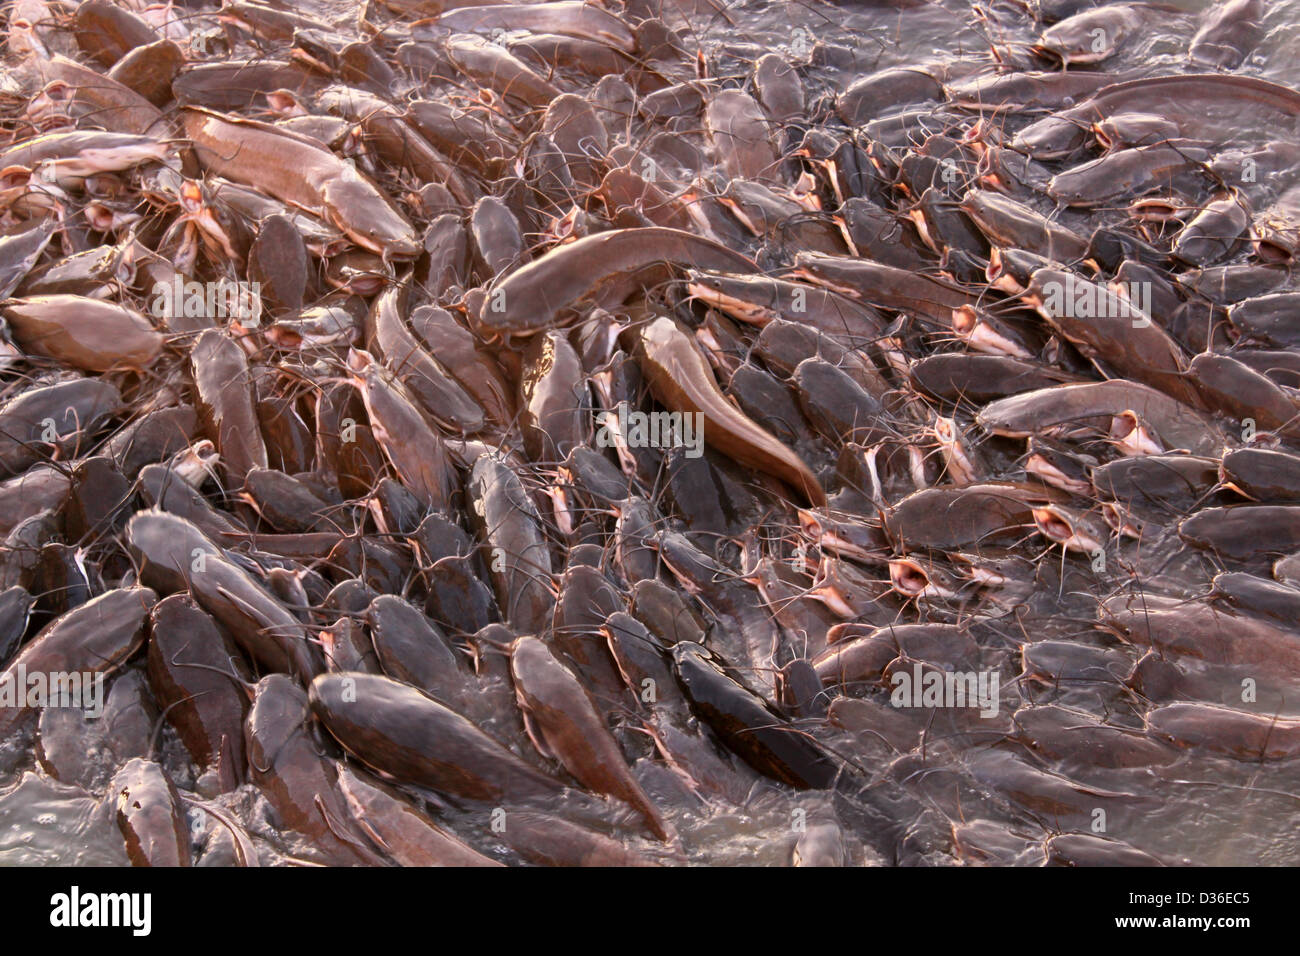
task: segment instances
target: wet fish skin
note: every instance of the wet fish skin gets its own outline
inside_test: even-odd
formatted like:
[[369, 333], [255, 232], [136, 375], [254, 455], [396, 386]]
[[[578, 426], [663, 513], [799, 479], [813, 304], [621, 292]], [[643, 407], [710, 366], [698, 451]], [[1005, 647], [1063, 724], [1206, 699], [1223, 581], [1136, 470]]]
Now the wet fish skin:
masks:
[[6, 301], [0, 308], [0, 313], [14, 330], [19, 343], [32, 352], [54, 358], [88, 371], [103, 372], [118, 366], [146, 369], [160, 353], [164, 339], [144, 316], [128, 307], [74, 295], [42, 295]]
[[477, 317], [482, 327], [493, 335], [528, 336], [554, 326], [565, 311], [607, 285], [666, 263], [746, 274], [755, 270], [752, 260], [695, 234], [659, 227], [648, 227], [639, 229], [613, 230], [585, 237], [550, 250], [504, 278], [490, 290]]
[[187, 589], [201, 606], [218, 621], [245, 650], [270, 670], [290, 673], [305, 680], [324, 669], [318, 649], [309, 641], [305, 626], [244, 569], [231, 561], [215, 543], [185, 519], [152, 510], [138, 513], [129, 521], [125, 533], [127, 544], [141, 563], [141, 577], [168, 593]]
[[1059, 834], [1049, 838], [1043, 845], [1045, 866], [1102, 866], [1155, 867], [1168, 865], [1159, 858], [1119, 840], [1086, 834]]
[[54, 222], [46, 220], [34, 224], [27, 229], [0, 238], [0, 297], [6, 299], [23, 281], [41, 255], [54, 233]]
[[1227, 451], [1221, 459], [1219, 473], [1223, 480], [1248, 497], [1266, 503], [1286, 503], [1300, 500], [1300, 457], [1280, 449], [1248, 447]]
[[[123, 407], [122, 394], [112, 383], [96, 378], [74, 378], [26, 389], [0, 404], [0, 475], [11, 476], [24, 471], [50, 451], [66, 452], [76, 448], [104, 422]], [[52, 422], [54, 427], [51, 435], [47, 425]]]
[[1223, 572], [1212, 578], [1213, 598], [1252, 615], [1268, 617], [1283, 623], [1293, 620], [1300, 611], [1300, 591], [1287, 585], [1242, 572]]
[[382, 865], [382, 857], [369, 848], [360, 833], [349, 826], [350, 817], [337, 788], [337, 765], [319, 753], [318, 744], [311, 736], [307, 693], [286, 675], [269, 675], [258, 682], [245, 725], [246, 747], [249, 757], [250, 777], [274, 809], [282, 824], [307, 836], [315, 849], [334, 865]]
[[492, 561], [490, 577], [506, 622], [525, 633], [541, 633], [555, 604], [550, 584], [553, 567], [550, 551], [541, 529], [540, 515], [519, 478], [506, 463], [490, 455], [483, 455], [474, 463], [467, 485], [472, 520], [483, 531]]
[[1203, 23], [1191, 42], [1188, 55], [1192, 63], [1227, 70], [1236, 69], [1251, 53], [1264, 34], [1261, 22], [1266, 10], [1263, 0], [1230, 0], [1206, 11]]
[[349, 360], [376, 441], [401, 479], [430, 508], [440, 510], [446, 508], [452, 496], [456, 480], [441, 433], [433, 428], [421, 412], [410, 390], [397, 375], [365, 353], [352, 351]]
[[233, 787], [243, 776], [245, 767], [243, 724], [249, 702], [236, 681], [243, 678], [236, 668], [234, 654], [212, 620], [187, 596], [173, 595], [160, 601], [151, 611], [148, 668], [150, 684], [169, 721], [177, 731], [185, 747], [199, 766], [207, 767], [221, 761], [221, 772]]
[[192, 865], [189, 825], [176, 788], [157, 763], [137, 757], [126, 762], [113, 779], [108, 792], [115, 801], [116, 820], [126, 842], [127, 854], [134, 866], [184, 867]]
[[1140, 421], [1150, 426], [1168, 447], [1186, 449], [1197, 455], [1215, 455], [1228, 441], [1212, 421], [1192, 408], [1151, 387], [1120, 379], [1073, 384], [1032, 391], [991, 402], [977, 413], [975, 421], [996, 434], [1022, 437], [1048, 431], [1064, 423], [1118, 415], [1133, 410]]
[[[16, 687], [19, 668], [29, 673], [100, 674], [116, 670], [142, 646], [146, 616], [158, 599], [154, 591], [144, 586], [112, 589], [56, 618], [45, 627], [12, 658], [2, 674], [4, 681]], [[9, 734], [30, 712], [25, 694], [20, 697], [19, 705], [0, 709], [0, 730]]]
[[339, 769], [339, 787], [357, 825], [402, 866], [497, 866], [501, 864], [475, 851], [451, 834], [438, 827], [406, 799], [398, 795], [388, 786], [352, 767], [341, 765]]
[[346, 674], [323, 674], [313, 681], [309, 690], [310, 709], [341, 745], [364, 763], [399, 780], [469, 799], [514, 802], [555, 796], [563, 786], [531, 767], [464, 718], [411, 687], [378, 675]]
[[215, 442], [231, 480], [241, 481], [253, 468], [268, 468], [267, 452], [254, 409], [249, 366], [246, 355], [231, 337], [215, 329], [208, 329], [199, 335], [192, 348], [190, 359], [198, 399], [197, 407], [209, 437]]
[[703, 414], [705, 443], [743, 463], [781, 478], [814, 504], [824, 503], [825, 495], [816, 477], [800, 459], [729, 404], [723, 397], [709, 368], [692, 342], [669, 317], [661, 316], [639, 331], [636, 341], [638, 361], [654, 393], [670, 410]]
[[1204, 406], [1241, 420], [1253, 419], [1259, 428], [1287, 435], [1295, 434], [1300, 425], [1297, 419], [1300, 410], [1292, 397], [1265, 375], [1250, 368], [1229, 355], [1203, 351], [1189, 362], [1187, 373]]
[[[1029, 296], [1039, 313], [1088, 357], [1100, 359], [1121, 373], [1159, 389], [1177, 400], [1198, 404], [1196, 392], [1183, 378], [1186, 362], [1178, 345], [1135, 304], [1114, 292], [1065, 271], [1048, 267], [1037, 271], [1031, 277]], [[1098, 313], [1091, 315], [1077, 307], [1084, 300], [1095, 301], [1098, 307], [1087, 311]]]
[[576, 779], [592, 790], [619, 798], [639, 811], [660, 840], [671, 841], [676, 839], [675, 831], [628, 770], [623, 754], [579, 681], [550, 651], [540, 639], [524, 637], [516, 641], [511, 652], [511, 667], [518, 699], [547, 752], [554, 755]]
[[183, 107], [180, 118], [205, 168], [217, 175], [263, 189], [275, 197], [331, 221], [363, 247], [382, 255], [413, 258], [420, 250], [412, 228], [385, 196], [351, 167], [307, 138], [292, 135], [257, 121], [228, 116], [197, 107]]
[[1146, 723], [1149, 730], [1166, 738], [1183, 747], [1201, 747], [1244, 759], [1283, 759], [1294, 755], [1300, 748], [1300, 719], [1276, 716], [1199, 703], [1172, 703], [1155, 708], [1146, 715]]
[[1179, 537], [1195, 547], [1211, 550], [1223, 556], [1237, 560], [1247, 560], [1268, 555], [1290, 552], [1300, 546], [1300, 507], [1288, 505], [1242, 505], [1204, 509], [1182, 520], [1177, 526]]
[[695, 714], [718, 734], [724, 743], [758, 771], [800, 789], [824, 789], [833, 785], [840, 771], [829, 755], [794, 728], [786, 724], [760, 699], [730, 679], [701, 646], [682, 642], [673, 651], [674, 669]]

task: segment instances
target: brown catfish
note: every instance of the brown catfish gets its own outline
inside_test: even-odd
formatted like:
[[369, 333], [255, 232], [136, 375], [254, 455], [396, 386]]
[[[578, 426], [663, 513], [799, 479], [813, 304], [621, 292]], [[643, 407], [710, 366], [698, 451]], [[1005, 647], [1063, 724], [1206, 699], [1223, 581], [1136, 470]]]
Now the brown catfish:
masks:
[[354, 371], [375, 437], [403, 483], [429, 507], [444, 508], [451, 496], [454, 476], [441, 435], [431, 426], [420, 411], [411, 392], [396, 374], [373, 360], [366, 352], [352, 352], [348, 364]]
[[1043, 31], [1033, 50], [1041, 56], [1059, 61], [1063, 66], [1097, 63], [1115, 54], [1123, 43], [1143, 27], [1155, 21], [1168, 18], [1172, 10], [1145, 3], [1120, 3], [1083, 10], [1057, 22]]
[[502, 865], [479, 853], [433, 823], [409, 800], [398, 795], [388, 786], [356, 769], [340, 765], [338, 775], [339, 788], [359, 828], [401, 865], [416, 867], [463, 866], [473, 867]]
[[105, 75], [63, 56], [56, 54], [41, 63], [41, 78], [49, 84], [47, 91], [58, 84], [63, 95], [69, 98], [78, 109], [93, 114], [95, 126], [126, 133], [139, 134], [148, 133], [163, 121], [163, 114], [157, 107], [135, 91], [111, 76]]
[[722, 90], [711, 98], [705, 110], [705, 121], [709, 136], [722, 163], [731, 176], [747, 179], [758, 179], [771, 176], [776, 169], [779, 160], [768, 122], [757, 102], [741, 89]]
[[480, 530], [491, 557], [490, 577], [507, 623], [524, 633], [540, 633], [546, 628], [557, 604], [550, 582], [553, 566], [537, 507], [520, 478], [508, 464], [491, 454], [484, 454], [473, 464], [466, 487], [471, 511], [471, 520]]
[[369, 766], [396, 779], [461, 797], [482, 800], [524, 800], [536, 797], [554, 797], [563, 786], [527, 764], [460, 715], [412, 687], [384, 677], [357, 673], [323, 674], [311, 683], [309, 700], [314, 714], [343, 747]]
[[1263, 0], [1229, 0], [1211, 5], [1204, 13], [1200, 28], [1192, 40], [1189, 49], [1189, 58], [1193, 64], [1233, 71], [1249, 56], [1265, 32], [1261, 22], [1267, 12]]
[[669, 317], [661, 316], [637, 330], [635, 344], [638, 362], [656, 399], [671, 411], [702, 414], [704, 440], [714, 448], [741, 463], [778, 478], [795, 488], [814, 506], [825, 505], [826, 498], [818, 479], [801, 459], [728, 402], [720, 390], [707, 362], [690, 336]]
[[1300, 106], [1300, 94], [1286, 86], [1251, 77], [1222, 73], [1198, 74], [1178, 73], [1127, 80], [1109, 85], [1071, 108], [1051, 115], [1022, 129], [1012, 140], [1011, 146], [1040, 159], [1059, 158], [1084, 144], [1091, 124], [1099, 118], [1138, 108], [1176, 121], [1181, 136], [1213, 136], [1224, 120], [1240, 121], [1245, 117], [1262, 128], [1288, 128]]
[[1300, 754], [1300, 718], [1279, 716], [1208, 704], [1192, 703], [1172, 703], [1155, 708], [1146, 715], [1146, 726], [1151, 733], [1171, 740], [1178, 745], [1203, 748], [1245, 759], [1282, 759]]
[[267, 669], [288, 672], [305, 679], [324, 669], [319, 650], [309, 639], [302, 623], [246, 570], [228, 559], [224, 552], [189, 521], [153, 509], [135, 514], [126, 528], [127, 545], [138, 562], [141, 578], [168, 592], [188, 588], [195, 600], [225, 628], [243, 648]]
[[1069, 271], [1055, 268], [1042, 268], [1032, 274], [1027, 299], [1060, 334], [1078, 347], [1087, 358], [1100, 360], [1124, 375], [1159, 389], [1174, 398], [1193, 405], [1201, 404], [1198, 393], [1184, 377], [1186, 362], [1178, 345], [1136, 305], [1109, 288], [1089, 281]]
[[77, 7], [73, 23], [73, 30], [82, 51], [106, 68], [110, 67], [131, 49], [154, 42], [157, 38], [155, 31], [144, 19], [124, 6], [101, 0], [88, 0]]
[[127, 854], [135, 867], [165, 867], [191, 866], [190, 832], [176, 787], [158, 764], [137, 756], [128, 761], [113, 779], [108, 793], [114, 801], [117, 824], [125, 839]]
[[824, 288], [757, 275], [736, 276], [693, 271], [688, 274], [687, 287], [691, 295], [739, 320], [762, 327], [781, 319], [797, 321], [801, 327], [808, 327], [853, 343], [872, 342], [883, 336], [887, 323], [875, 310]]
[[663, 264], [743, 274], [755, 272], [755, 264], [749, 259], [713, 241], [682, 231], [661, 226], [607, 231], [561, 245], [515, 271], [490, 290], [477, 317], [484, 330], [497, 335], [524, 336], [534, 334], [557, 324], [561, 313], [616, 281], [661, 268]]
[[120, 84], [139, 95], [156, 107], [163, 107], [173, 99], [171, 84], [185, 62], [185, 54], [179, 45], [170, 39], [161, 39], [135, 48], [122, 57], [107, 74], [107, 78]]
[[60, 379], [52, 384], [40, 384], [22, 391], [0, 404], [0, 476], [7, 477], [25, 470], [48, 452], [52, 444], [62, 458], [74, 454], [85, 438], [109, 416], [115, 414], [122, 407], [122, 396], [113, 384], [101, 378]]
[[970, 190], [961, 201], [959, 208], [971, 218], [991, 242], [1033, 251], [1054, 261], [1069, 263], [1083, 259], [1088, 251], [1089, 244], [1087, 239], [1049, 219], [1029, 206], [989, 190]]
[[879, 628], [858, 636], [833, 643], [812, 662], [818, 676], [824, 684], [845, 684], [862, 681], [879, 682], [887, 666], [899, 656], [898, 644], [888, 628]]
[[[23, 647], [0, 675], [0, 686], [18, 690], [17, 699], [0, 708], [0, 736], [10, 735], [30, 710], [32, 678], [38, 675], [63, 674], [77, 679], [78, 685], [89, 674], [101, 674], [113, 671], [141, 647], [145, 618], [158, 599], [155, 592], [143, 586], [110, 590], [58, 617]], [[84, 699], [88, 691], [83, 685], [81, 692]], [[26, 675], [26, 681], [20, 681], [20, 675]]]
[[500, 838], [524, 859], [540, 866], [611, 867], [631, 866], [644, 867], [654, 863], [610, 837], [552, 814], [536, 811], [511, 811], [504, 818]]
[[1178, 755], [1164, 744], [1138, 731], [1102, 722], [1090, 714], [1051, 704], [1023, 707], [1014, 714], [1016, 729], [1023, 742], [1037, 753], [1081, 767], [1144, 767], [1170, 764]]
[[903, 549], [931, 548], [946, 549], [984, 542], [999, 536], [1019, 536], [1033, 520], [1033, 507], [1063, 498], [1055, 489], [1033, 483], [993, 482], [989, 481], [956, 488], [946, 487], [927, 488], [913, 493], [889, 509], [884, 519], [889, 536]]
[[252, 780], [267, 798], [283, 825], [308, 837], [313, 848], [323, 854], [333, 865], [376, 865], [384, 862], [351, 826], [347, 809], [338, 790], [337, 762], [320, 755], [319, 742], [311, 738], [307, 694], [286, 675], [274, 674], [260, 680], [244, 729]]
[[1179, 522], [1177, 529], [1180, 538], [1195, 547], [1216, 552], [1225, 557], [1244, 561], [1268, 555], [1281, 555], [1300, 548], [1300, 505], [1242, 505], [1204, 509]]
[[467, 204], [473, 201], [473, 193], [456, 168], [405, 121], [397, 109], [385, 100], [366, 91], [345, 86], [331, 86], [317, 95], [317, 107], [334, 112], [361, 126], [369, 145], [387, 162], [406, 169], [419, 181], [444, 183], [457, 201]]
[[1220, 607], [1204, 602], [1181, 603], [1173, 599], [1159, 599], [1154, 595], [1146, 595], [1142, 602], [1129, 608], [1121, 595], [1103, 602], [1099, 613], [1108, 626], [1122, 635], [1128, 643], [1149, 647], [1162, 655], [1197, 659], [1211, 665], [1255, 668], [1280, 680], [1294, 681], [1300, 678], [1300, 644], [1293, 631], [1267, 620], [1230, 613]]
[[180, 119], [198, 154], [199, 162], [211, 173], [264, 190], [276, 198], [332, 222], [360, 246], [387, 257], [412, 257], [421, 250], [413, 229], [387, 197], [353, 167], [311, 139], [257, 121], [228, 116], [195, 107], [183, 107]]
[[968, 761], [973, 776], [979, 783], [1003, 794], [1013, 802], [1034, 812], [1057, 818], [1086, 817], [1098, 807], [1107, 808], [1127, 804], [1150, 804], [1157, 798], [1132, 793], [1111, 791], [1093, 787], [1058, 774], [1037, 769], [1010, 752], [990, 749], [976, 753]]
[[1161, 441], [1170, 449], [1184, 449], [1198, 455], [1217, 455], [1227, 438], [1208, 417], [1154, 388], [1122, 379], [1113, 380], [1064, 385], [1017, 394], [989, 403], [976, 416], [976, 423], [997, 435], [1020, 437], [1049, 432], [1056, 427], [1089, 419], [1109, 418], [1133, 413], [1142, 424], [1151, 426]]
[[415, 31], [416, 39], [456, 31], [492, 33], [497, 29], [556, 34], [600, 41], [629, 53], [636, 51], [636, 38], [630, 26], [621, 18], [599, 6], [593, 6], [580, 0], [560, 0], [543, 4], [517, 3], [448, 3], [450, 9], [433, 19], [421, 21]]
[[1240, 421], [1253, 419], [1260, 430], [1277, 431], [1289, 436], [1294, 436], [1300, 423], [1300, 411], [1290, 394], [1266, 375], [1229, 355], [1211, 352], [1197, 354], [1188, 367], [1189, 380], [1200, 396], [1203, 407], [1226, 414]]
[[639, 810], [655, 834], [664, 841], [676, 839], [674, 830], [629, 771], [622, 753], [584, 687], [538, 638], [526, 637], [517, 640], [512, 647], [511, 670], [519, 703], [526, 716], [531, 737], [540, 751], [558, 760], [573, 776], [590, 789], [620, 799]]
[[490, 354], [479, 351], [473, 333], [458, 323], [446, 310], [430, 306], [418, 306], [408, 316], [410, 329], [418, 343], [434, 356], [441, 367], [458, 382], [495, 424], [503, 425], [511, 421], [514, 413], [510, 387]]
[[1048, 839], [1044, 844], [1045, 866], [1060, 866], [1155, 867], [1167, 865], [1164, 861], [1122, 841], [1081, 833], [1064, 833]]
[[67, 498], [71, 483], [69, 475], [54, 466], [43, 464], [32, 468], [15, 477], [0, 483], [0, 535], [7, 535], [22, 522], [48, 509], [55, 509], [61, 506]]
[[54, 358], [83, 370], [102, 372], [119, 366], [143, 369], [150, 365], [163, 348], [163, 338], [143, 315], [129, 307], [77, 295], [56, 294], [9, 300], [0, 310], [12, 329], [19, 344], [29, 352]]
[[240, 481], [254, 468], [266, 468], [268, 464], [267, 452], [253, 404], [253, 394], [246, 355], [231, 337], [211, 328], [199, 335], [191, 350], [190, 361], [197, 392], [197, 406], [209, 437], [216, 443], [227, 470], [233, 480]]
[[444, 427], [474, 433], [483, 427], [483, 411], [457, 381], [450, 376], [445, 364], [449, 357], [423, 346], [407, 326], [404, 317], [407, 311], [406, 284], [394, 286], [376, 297], [367, 321], [367, 337], [372, 351], [402, 382], [419, 401], [423, 409]]
[[172, 595], [155, 606], [150, 616], [151, 636], [148, 651], [148, 675], [153, 692], [193, 760], [203, 768], [220, 761], [223, 781], [234, 787], [245, 770], [243, 722], [247, 709], [247, 699], [235, 680], [242, 678], [234, 669], [232, 650], [214, 623], [187, 595]]
[[560, 90], [501, 45], [480, 37], [454, 33], [445, 43], [446, 57], [459, 74], [498, 93], [507, 100], [535, 108], [543, 108], [560, 94]]

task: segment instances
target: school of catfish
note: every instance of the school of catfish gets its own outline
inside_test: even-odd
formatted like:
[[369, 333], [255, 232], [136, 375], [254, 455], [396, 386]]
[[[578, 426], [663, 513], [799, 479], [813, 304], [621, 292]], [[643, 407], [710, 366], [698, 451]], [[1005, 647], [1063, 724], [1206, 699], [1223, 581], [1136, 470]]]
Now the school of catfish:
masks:
[[[1041, 0], [944, 5], [986, 45], [904, 66], [878, 56], [926, 0], [805, 5], [829, 21], [848, 9], [881, 28], [826, 40], [799, 26], [782, 49], [739, 43], [749, 6], [712, 0], [565, 0], [487, 5], [446, 0], [12, 1], [3, 7], [5, 67], [0, 80], [0, 678], [73, 672], [107, 680], [102, 715], [17, 701], [0, 708], [0, 805], [65, 806], [131, 865], [1163, 865], [1295, 862], [1300, 711], [1300, 92], [1248, 69], [1277, 19], [1265, 0], [1185, 5]], [[899, 688], [965, 686], [978, 700], [899, 694]], [[1131, 51], [1156, 31], [1168, 42], [1158, 63]]]

